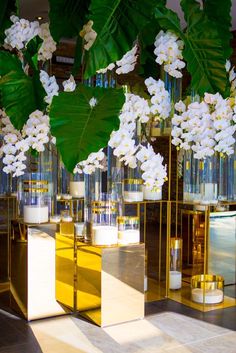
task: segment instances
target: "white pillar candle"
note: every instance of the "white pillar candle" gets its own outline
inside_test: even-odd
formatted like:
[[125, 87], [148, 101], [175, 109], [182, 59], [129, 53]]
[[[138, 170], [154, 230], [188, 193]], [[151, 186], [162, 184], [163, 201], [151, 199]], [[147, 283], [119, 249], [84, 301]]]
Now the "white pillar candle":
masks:
[[118, 240], [118, 231], [117, 227], [113, 226], [93, 226], [92, 233], [92, 241], [93, 245], [113, 245], [117, 244]]
[[130, 244], [135, 243], [139, 243], [140, 241], [140, 233], [139, 229], [129, 229], [131, 230], [127, 230], [119, 231], [118, 234], [118, 243], [122, 245]]
[[44, 223], [48, 222], [48, 212], [49, 214], [48, 206], [29, 205], [30, 206], [24, 206], [24, 222], [27, 223], [32, 223], [37, 224]]
[[193, 288], [191, 292], [192, 296], [192, 300], [197, 303], [203, 304], [204, 301], [206, 305], [207, 304], [214, 304], [221, 303], [223, 300], [223, 291], [219, 289], [209, 290], [205, 290], [205, 302], [204, 300], [203, 289], [199, 288]]
[[50, 217], [50, 222], [53, 223], [60, 223], [61, 219], [61, 216], [59, 215], [55, 215]]
[[209, 203], [217, 203], [217, 184], [215, 183], [204, 183], [203, 185], [202, 183], [200, 187], [201, 193], [203, 197], [202, 203], [206, 204]]
[[127, 202], [132, 202], [143, 201], [143, 191], [124, 191], [124, 201]]
[[75, 235], [77, 236], [81, 236], [83, 235], [84, 227], [84, 223], [82, 222], [80, 223], [74, 223], [75, 231]]
[[169, 288], [172, 290], [176, 290], [181, 288], [182, 280], [182, 273], [178, 271], [170, 271], [169, 274]]
[[144, 184], [143, 189], [143, 196], [144, 200], [161, 200], [162, 198], [162, 188], [159, 189], [161, 190], [155, 191], [154, 191], [150, 189], [148, 189]]
[[69, 215], [64, 215], [66, 216], [62, 216], [62, 222], [66, 222], [64, 223], [68, 222], [72, 222], [73, 220], [73, 218]]
[[85, 185], [84, 181], [70, 181], [70, 195], [75, 198], [83, 198], [85, 194]]

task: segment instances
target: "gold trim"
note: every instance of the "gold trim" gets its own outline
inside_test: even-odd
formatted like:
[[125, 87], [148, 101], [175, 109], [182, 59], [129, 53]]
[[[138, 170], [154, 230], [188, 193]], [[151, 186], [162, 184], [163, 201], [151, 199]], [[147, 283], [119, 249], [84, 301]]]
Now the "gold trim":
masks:
[[141, 179], [133, 179], [135, 178], [131, 179], [132, 178], [128, 179], [125, 179], [123, 180], [125, 184], [135, 184], [142, 185], [143, 184], [143, 180]]
[[175, 237], [177, 238], [172, 237], [174, 238], [170, 238], [170, 248], [173, 249], [181, 249], [182, 247], [182, 239], [180, 238]]
[[26, 184], [41, 184], [48, 185], [48, 181], [46, 180], [24, 180], [23, 183]]
[[222, 289], [224, 288], [224, 278], [221, 276], [220, 275], [200, 274], [201, 275], [196, 275], [191, 278], [191, 284], [192, 288], [199, 288], [207, 290]]
[[131, 222], [138, 222], [138, 224], [140, 220], [139, 217], [135, 216], [119, 216], [121, 217], [117, 217], [117, 220], [118, 224], [125, 224], [125, 223], [130, 221]]
[[44, 193], [48, 192], [48, 189], [46, 188], [24, 188], [24, 190], [23, 188], [24, 192], [33, 192], [40, 193]]

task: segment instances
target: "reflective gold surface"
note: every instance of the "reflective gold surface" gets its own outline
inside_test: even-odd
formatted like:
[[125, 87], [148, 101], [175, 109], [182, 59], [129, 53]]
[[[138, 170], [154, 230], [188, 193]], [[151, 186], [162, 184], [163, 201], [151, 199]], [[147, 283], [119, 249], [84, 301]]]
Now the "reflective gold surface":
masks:
[[117, 246], [111, 247], [97, 247], [77, 242], [77, 309], [79, 314], [94, 322], [98, 325], [102, 327], [145, 317], [144, 316], [144, 244], [133, 245], [121, 247]]
[[28, 320], [32, 320], [52, 316], [61, 315], [65, 313], [65, 309], [56, 302], [55, 295], [55, 241], [54, 237], [56, 226], [51, 224], [47, 224], [31, 226], [27, 225], [20, 221], [12, 221], [11, 245], [10, 298], [10, 307], [20, 315]]

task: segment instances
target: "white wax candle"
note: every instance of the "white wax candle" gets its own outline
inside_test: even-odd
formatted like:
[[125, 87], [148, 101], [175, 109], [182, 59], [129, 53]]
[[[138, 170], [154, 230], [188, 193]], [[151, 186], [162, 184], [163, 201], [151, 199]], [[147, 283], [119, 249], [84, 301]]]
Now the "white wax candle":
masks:
[[24, 206], [24, 222], [27, 223], [32, 223], [37, 224], [44, 223], [48, 222], [48, 212], [49, 214], [48, 206], [41, 206], [35, 205], [31, 205], [29, 206]]
[[148, 189], [144, 184], [143, 189], [143, 196], [144, 200], [161, 200], [162, 198], [162, 187], [159, 191], [155, 191]]
[[78, 236], [82, 236], [83, 234], [84, 227], [84, 223], [76, 223], [74, 224], [75, 230], [75, 235]]
[[92, 233], [92, 244], [95, 245], [113, 245], [117, 244], [118, 240], [118, 231], [117, 227], [113, 226], [93, 226]]
[[63, 194], [62, 197], [62, 199], [67, 200], [71, 200], [72, 198], [73, 197], [69, 194]]
[[200, 187], [201, 193], [203, 197], [202, 203], [206, 203], [204, 204], [210, 203], [214, 203], [218, 201], [216, 201], [217, 195], [217, 184], [215, 183], [203, 183], [205, 184], [201, 184]]
[[60, 223], [61, 219], [61, 216], [59, 215], [55, 215], [50, 217], [50, 222], [53, 223]]
[[140, 233], [139, 229], [129, 229], [131, 230], [127, 230], [119, 231], [118, 234], [118, 243], [123, 245], [127, 244], [138, 243], [140, 242]]
[[84, 181], [70, 181], [70, 195], [75, 198], [83, 198], [85, 194], [85, 185]]
[[73, 220], [73, 218], [72, 217], [68, 215], [69, 216], [62, 216], [62, 222], [72, 222]]
[[182, 273], [178, 271], [170, 271], [169, 276], [169, 288], [172, 290], [180, 289], [182, 284]]
[[143, 191], [124, 191], [124, 201], [126, 202], [130, 202], [143, 201]]
[[[221, 303], [223, 300], [223, 291], [219, 289], [216, 289], [212, 290], [205, 290], [205, 304], [214, 304]], [[203, 291], [203, 289], [199, 288], [193, 288], [191, 292], [192, 296], [192, 300], [197, 303], [203, 304], [204, 300]]]

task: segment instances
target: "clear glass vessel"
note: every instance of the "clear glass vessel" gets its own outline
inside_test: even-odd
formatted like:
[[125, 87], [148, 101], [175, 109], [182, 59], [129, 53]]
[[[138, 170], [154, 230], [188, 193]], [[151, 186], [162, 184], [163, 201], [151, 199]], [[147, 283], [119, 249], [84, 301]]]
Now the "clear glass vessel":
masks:
[[85, 192], [85, 188], [84, 175], [82, 172], [81, 174], [77, 173], [75, 174], [71, 174], [70, 177], [69, 189], [70, 195], [74, 198], [84, 198]]
[[139, 243], [140, 241], [140, 224], [139, 217], [125, 216], [121, 216], [119, 217], [118, 218], [118, 243], [121, 245], [125, 245], [135, 243]]
[[182, 284], [182, 239], [180, 238], [171, 238], [170, 241], [170, 262], [169, 283], [169, 289], [172, 290], [177, 290], [181, 288]]
[[125, 176], [123, 190], [123, 196], [124, 202], [134, 202], [143, 201], [143, 181], [141, 177], [141, 172], [139, 164], [136, 168], [132, 168], [128, 167], [125, 168]]
[[104, 193], [99, 195], [99, 200], [92, 201], [92, 245], [98, 245], [102, 246], [107, 245], [113, 245], [117, 244], [118, 240], [118, 231], [117, 224], [118, 210], [119, 208], [117, 199], [114, 194]]
[[207, 157], [203, 160], [199, 162], [200, 170], [200, 182], [201, 202], [203, 204], [216, 204], [218, 200], [218, 191], [219, 169], [219, 165], [218, 154], [214, 154], [213, 156], [209, 157]]
[[201, 197], [200, 190], [200, 179], [199, 160], [194, 158], [193, 156], [193, 152], [194, 151], [190, 150], [184, 152], [183, 169], [183, 200], [185, 201], [196, 202], [200, 201]]
[[224, 298], [224, 279], [222, 276], [209, 274], [204, 274], [206, 275], [200, 274], [202, 275], [196, 275], [192, 277], [191, 282], [191, 295], [192, 301], [193, 301], [200, 304], [217, 304], [223, 302]]
[[46, 146], [45, 151], [40, 153], [35, 156], [28, 154], [27, 159], [27, 168], [25, 174], [19, 179], [18, 200], [20, 204], [20, 215], [26, 223], [43, 223], [48, 222], [49, 215], [53, 214], [54, 208], [53, 202], [55, 194], [55, 190], [53, 181], [52, 164], [52, 151], [49, 146]]
[[229, 156], [226, 155], [222, 156], [220, 154], [219, 159], [219, 172], [218, 193], [218, 200], [221, 201], [229, 201], [234, 199], [234, 190], [233, 192], [234, 186], [234, 160], [233, 155]]

